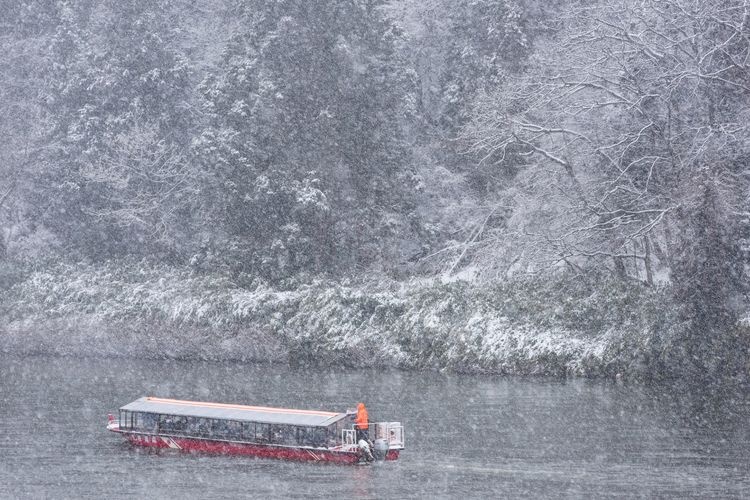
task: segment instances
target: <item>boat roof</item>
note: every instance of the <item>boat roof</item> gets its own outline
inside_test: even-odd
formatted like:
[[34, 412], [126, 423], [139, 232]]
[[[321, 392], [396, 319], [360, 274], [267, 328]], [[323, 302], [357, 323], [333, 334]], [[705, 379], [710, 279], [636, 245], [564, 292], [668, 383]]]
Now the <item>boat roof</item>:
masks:
[[153, 397], [143, 397], [120, 408], [121, 410], [162, 414], [245, 421], [274, 424], [308, 426], [327, 426], [345, 417], [347, 413], [340, 413], [323, 411], [290, 409], [242, 405], [169, 399]]

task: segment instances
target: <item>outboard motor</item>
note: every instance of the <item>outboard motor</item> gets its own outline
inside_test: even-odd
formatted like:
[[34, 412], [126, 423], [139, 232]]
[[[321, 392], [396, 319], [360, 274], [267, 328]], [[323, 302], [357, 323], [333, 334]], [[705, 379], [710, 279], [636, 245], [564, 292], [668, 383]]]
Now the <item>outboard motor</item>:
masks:
[[387, 453], [389, 449], [389, 444], [387, 440], [383, 438], [375, 439], [374, 446], [374, 456], [376, 460], [385, 460]]
[[367, 462], [371, 462], [375, 460], [370, 446], [368, 442], [361, 438], [358, 442], [358, 446], [362, 454], [362, 458]]

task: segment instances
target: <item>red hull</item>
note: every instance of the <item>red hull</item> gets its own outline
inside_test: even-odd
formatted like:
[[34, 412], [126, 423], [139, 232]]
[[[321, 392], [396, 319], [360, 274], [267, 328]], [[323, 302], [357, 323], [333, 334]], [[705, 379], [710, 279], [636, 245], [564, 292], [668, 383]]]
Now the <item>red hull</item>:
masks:
[[[173, 436], [161, 436], [130, 433], [122, 433], [133, 445], [146, 447], [178, 449], [184, 451], [191, 451], [235, 455], [240, 455], [301, 461], [327, 462], [351, 464], [359, 462], [361, 456], [356, 452], [352, 452], [318, 449], [265, 445], [249, 443], [217, 441]], [[386, 460], [396, 460], [399, 455], [399, 450], [393, 449], [386, 454]]]

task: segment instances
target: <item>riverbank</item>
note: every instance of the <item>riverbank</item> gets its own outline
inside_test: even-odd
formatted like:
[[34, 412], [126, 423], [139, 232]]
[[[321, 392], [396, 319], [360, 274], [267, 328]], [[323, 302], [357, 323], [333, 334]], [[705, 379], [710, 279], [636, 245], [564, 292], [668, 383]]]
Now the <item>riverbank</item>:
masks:
[[545, 281], [525, 280], [490, 285], [459, 281], [441, 283], [435, 280], [340, 283], [317, 280], [280, 291], [258, 281], [243, 286], [221, 275], [139, 263], [110, 263], [102, 265], [65, 264], [19, 273], [2, 292], [0, 349], [5, 352], [191, 359], [266, 361], [354, 366], [390, 366], [409, 369], [445, 369], [459, 372], [567, 376], [641, 376], [658, 360], [675, 324], [667, 291], [608, 280]]

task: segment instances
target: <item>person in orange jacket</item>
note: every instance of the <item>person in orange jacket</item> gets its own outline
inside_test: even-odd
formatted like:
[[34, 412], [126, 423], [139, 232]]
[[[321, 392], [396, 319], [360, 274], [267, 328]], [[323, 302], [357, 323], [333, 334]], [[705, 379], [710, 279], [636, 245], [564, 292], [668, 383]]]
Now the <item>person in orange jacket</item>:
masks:
[[369, 441], [369, 434], [368, 430], [369, 426], [369, 422], [368, 413], [364, 403], [358, 403], [356, 419], [355, 418], [357, 433], [357, 439], [364, 439]]

